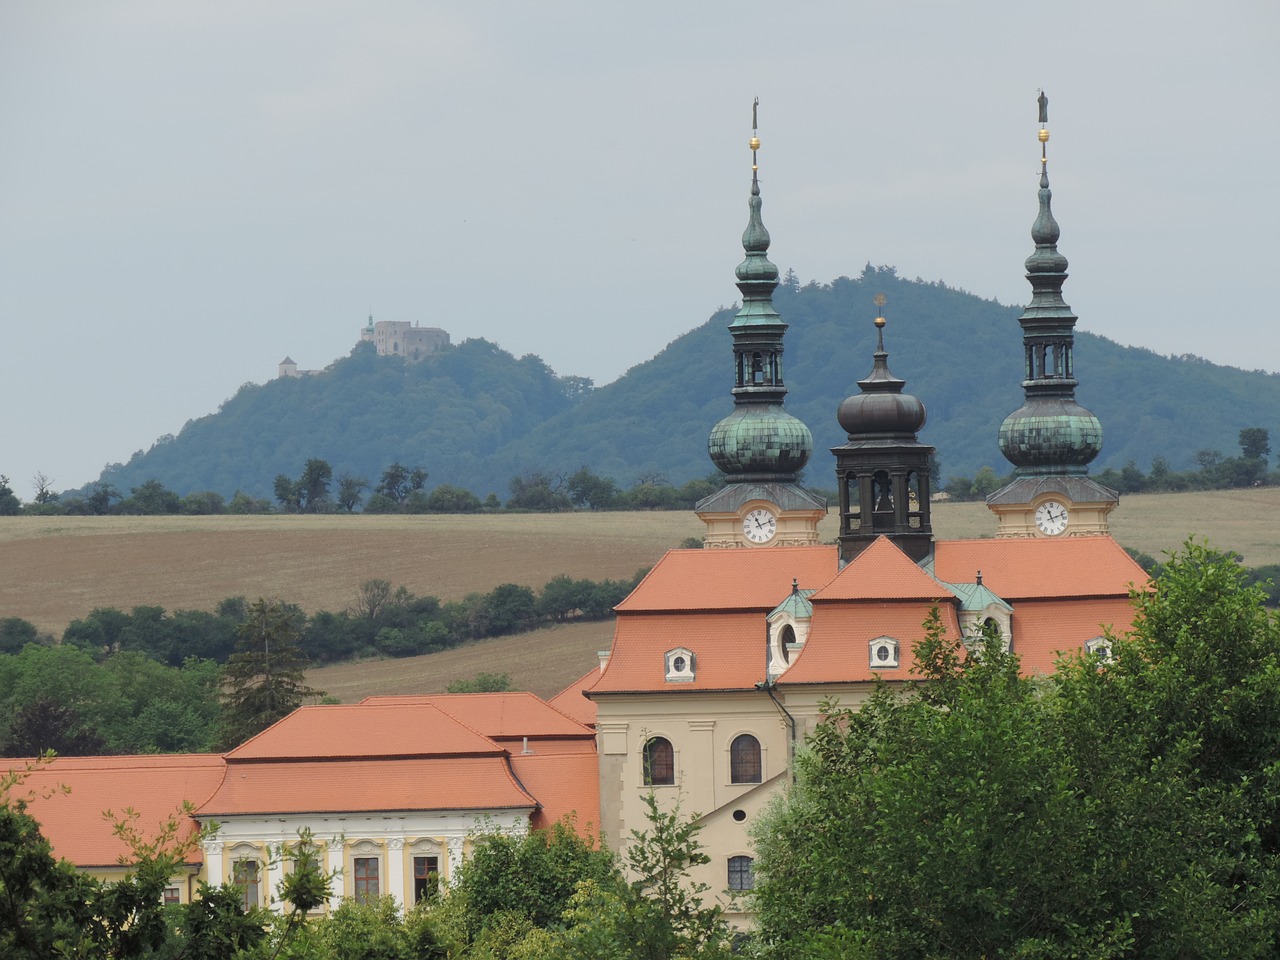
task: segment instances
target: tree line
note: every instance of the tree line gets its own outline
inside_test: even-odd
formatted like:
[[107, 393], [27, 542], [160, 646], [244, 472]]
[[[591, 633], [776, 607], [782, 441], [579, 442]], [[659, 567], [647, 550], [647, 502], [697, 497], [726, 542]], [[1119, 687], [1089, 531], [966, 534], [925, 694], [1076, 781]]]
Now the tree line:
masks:
[[[1132, 459], [1122, 469], [1108, 468], [1093, 475], [1094, 479], [1122, 494], [1232, 489], [1280, 485], [1280, 470], [1268, 470], [1268, 459], [1271, 452], [1268, 429], [1259, 427], [1242, 428], [1238, 435], [1240, 456], [1224, 456], [1219, 449], [1201, 449], [1192, 457], [1197, 469], [1180, 472], [1172, 470], [1168, 461], [1160, 455], [1154, 458], [1149, 472], [1144, 474]], [[1000, 476], [989, 466], [984, 466], [972, 477], [952, 476], [941, 489], [953, 500], [982, 500], [1012, 480], [1012, 474]]]
[[[295, 604], [226, 598], [212, 611], [165, 611], [162, 607], [98, 608], [68, 625], [59, 643], [22, 618], [0, 619], [0, 756], [34, 756], [50, 748], [67, 755], [161, 752], [200, 752], [241, 742], [319, 692], [307, 689], [302, 679], [305, 666], [362, 657], [403, 657], [439, 651], [478, 639], [527, 631], [551, 622], [606, 619], [644, 573], [628, 581], [575, 579], [561, 574], [537, 590], [509, 583], [450, 602], [415, 595], [380, 578], [363, 583], [349, 609], [305, 615]], [[505, 677], [483, 674], [458, 690], [505, 688]]]
[[273, 484], [274, 501], [237, 491], [229, 500], [211, 490], [180, 495], [153, 478], [131, 488], [128, 497], [107, 481], [93, 484], [82, 494], [62, 495], [51, 490], [49, 478], [39, 473], [33, 480], [35, 498], [25, 505], [16, 495], [8, 478], [0, 475], [0, 515], [231, 515], [276, 513], [461, 514], [508, 511], [553, 512], [576, 510], [686, 510], [721, 487], [724, 479], [717, 473], [675, 487], [660, 473], [641, 474], [630, 488], [623, 488], [612, 476], [598, 476], [584, 465], [574, 472], [531, 471], [509, 479], [510, 495], [505, 504], [492, 492], [483, 501], [469, 489], [444, 483], [425, 490], [428, 473], [424, 468], [393, 463], [383, 471], [376, 484], [346, 472], [336, 475], [331, 464], [322, 458], [309, 458], [297, 476], [277, 475]]

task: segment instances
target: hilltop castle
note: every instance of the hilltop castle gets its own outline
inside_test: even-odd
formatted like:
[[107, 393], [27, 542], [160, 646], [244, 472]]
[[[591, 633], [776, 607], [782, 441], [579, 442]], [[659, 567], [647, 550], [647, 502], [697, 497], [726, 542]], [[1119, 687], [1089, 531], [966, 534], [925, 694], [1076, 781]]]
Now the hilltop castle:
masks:
[[[375, 321], [370, 313], [367, 324], [360, 330], [359, 342], [373, 342], [378, 356], [401, 356], [410, 362], [417, 362], [439, 351], [450, 344], [449, 333], [443, 329], [435, 327], [423, 327], [407, 321]], [[278, 364], [278, 378], [298, 378], [322, 372], [317, 370], [300, 370], [291, 357], [287, 356]]]

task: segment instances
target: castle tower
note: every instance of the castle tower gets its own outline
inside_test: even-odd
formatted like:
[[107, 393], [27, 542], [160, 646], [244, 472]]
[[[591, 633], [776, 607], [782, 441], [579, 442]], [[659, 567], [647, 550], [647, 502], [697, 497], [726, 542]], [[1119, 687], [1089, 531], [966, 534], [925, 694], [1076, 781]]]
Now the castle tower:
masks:
[[988, 507], [998, 516], [997, 537], [1056, 536], [1109, 533], [1107, 517], [1118, 503], [1118, 493], [1087, 477], [1088, 465], [1102, 448], [1102, 429], [1097, 417], [1076, 402], [1073, 333], [1077, 318], [1061, 297], [1068, 263], [1056, 246], [1061, 231], [1052, 213], [1047, 166], [1047, 97], [1041, 92], [1038, 101], [1042, 151], [1039, 193], [1039, 212], [1031, 230], [1036, 249], [1026, 261], [1027, 278], [1033, 288], [1032, 298], [1020, 317], [1025, 355], [1024, 404], [1005, 419], [998, 434], [1001, 451], [1015, 468], [1013, 481], [987, 498]]
[[742, 239], [746, 259], [735, 270], [743, 304], [729, 328], [732, 335], [735, 378], [733, 389], [734, 411], [714, 426], [708, 440], [708, 455], [726, 478], [726, 487], [699, 502], [694, 509], [705, 525], [705, 547], [733, 547], [817, 544], [817, 524], [826, 513], [826, 501], [804, 490], [797, 481], [813, 450], [812, 434], [802, 422], [784, 411], [783, 338], [787, 326], [773, 307], [772, 294], [778, 283], [778, 268], [766, 257], [771, 238], [762, 221], [758, 169], [757, 100], [753, 106], [752, 173], [748, 224]]
[[[919, 398], [902, 392], [906, 383], [890, 372], [884, 342], [885, 319], [880, 311], [874, 322], [879, 332], [872, 373], [858, 384], [862, 392], [843, 400], [836, 415], [849, 441], [833, 449], [840, 500], [840, 556], [842, 565], [852, 560], [880, 536], [887, 536], [915, 562], [925, 561], [932, 552], [933, 540], [930, 519], [930, 458], [935, 448], [918, 442], [917, 433], [926, 421], [926, 410]], [[876, 295], [876, 306], [883, 307], [884, 295]]]

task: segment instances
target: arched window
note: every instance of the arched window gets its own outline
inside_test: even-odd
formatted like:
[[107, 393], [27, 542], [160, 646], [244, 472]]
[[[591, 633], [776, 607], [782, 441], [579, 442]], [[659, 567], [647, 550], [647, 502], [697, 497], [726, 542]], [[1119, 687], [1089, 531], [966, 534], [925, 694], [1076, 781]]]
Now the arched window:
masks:
[[753, 874], [753, 859], [748, 856], [735, 856], [728, 859], [728, 889], [738, 891], [752, 890], [754, 885]]
[[731, 783], [760, 783], [762, 778], [761, 748], [758, 740], [750, 734], [741, 734], [732, 741], [730, 751]]
[[675, 781], [674, 751], [670, 741], [662, 737], [654, 737], [646, 741], [643, 752], [644, 784], [649, 785], [673, 785]]

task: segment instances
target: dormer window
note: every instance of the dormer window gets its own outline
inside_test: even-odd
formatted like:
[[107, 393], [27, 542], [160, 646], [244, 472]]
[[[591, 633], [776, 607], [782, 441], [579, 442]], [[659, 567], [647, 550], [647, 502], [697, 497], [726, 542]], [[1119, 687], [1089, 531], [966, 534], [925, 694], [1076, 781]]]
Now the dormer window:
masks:
[[695, 656], [690, 650], [683, 648], [677, 648], [666, 652], [665, 657], [665, 679], [669, 682], [692, 682], [695, 678]]
[[875, 669], [884, 669], [895, 668], [899, 666], [899, 641], [891, 637], [883, 636], [870, 641], [870, 668]]
[[1098, 636], [1085, 641], [1084, 647], [1087, 654], [1097, 657], [1103, 662], [1108, 663], [1112, 661], [1113, 657], [1111, 643], [1109, 639], [1104, 636]]

